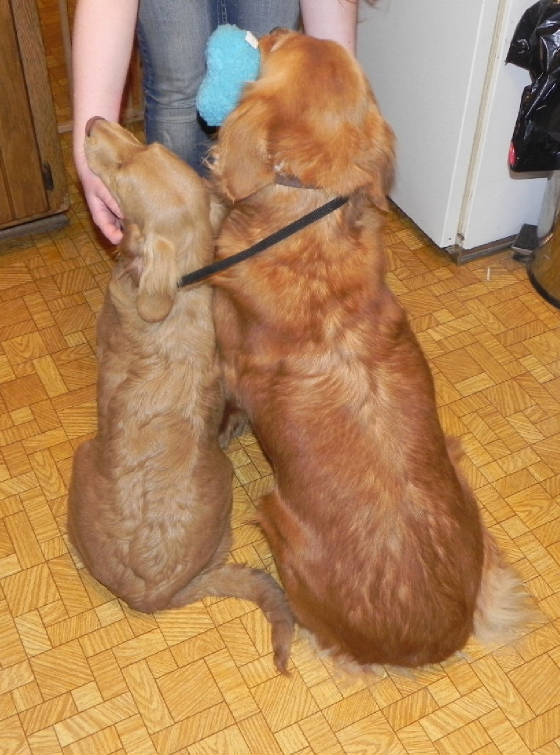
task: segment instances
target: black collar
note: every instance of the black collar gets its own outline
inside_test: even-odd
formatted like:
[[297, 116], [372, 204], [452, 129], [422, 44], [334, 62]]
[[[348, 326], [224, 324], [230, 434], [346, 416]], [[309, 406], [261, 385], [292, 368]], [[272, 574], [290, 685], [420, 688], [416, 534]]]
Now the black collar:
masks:
[[242, 261], [249, 258], [296, 233], [300, 230], [331, 213], [342, 206], [348, 201], [348, 197], [338, 196], [263, 239], [247, 249], [224, 259], [219, 260], [183, 276], [176, 282], [179, 288], [197, 283]]

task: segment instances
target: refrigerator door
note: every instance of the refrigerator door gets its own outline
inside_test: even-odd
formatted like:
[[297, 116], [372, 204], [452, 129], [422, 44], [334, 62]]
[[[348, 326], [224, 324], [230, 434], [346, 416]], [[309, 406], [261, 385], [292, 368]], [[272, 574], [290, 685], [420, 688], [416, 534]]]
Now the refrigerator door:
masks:
[[523, 85], [521, 79], [529, 74], [503, 62], [506, 37], [531, 0], [379, 0], [373, 7], [361, 3], [358, 33], [358, 57], [369, 77], [383, 113], [395, 132], [397, 139], [397, 167], [392, 199], [437, 245], [470, 248], [516, 234], [523, 223], [535, 223], [546, 181], [542, 179], [518, 179], [511, 177], [507, 165], [507, 152]]
[[463, 248], [470, 249], [518, 234], [521, 225], [525, 223], [537, 225], [543, 203], [543, 196], [548, 180], [541, 174], [517, 174], [510, 171], [507, 164], [507, 151], [518, 112], [522, 89], [531, 81], [528, 72], [514, 65], [504, 63], [516, 25], [526, 8], [534, 4], [534, 0], [512, 0], [503, 4], [503, 10], [497, 21], [480, 111], [479, 120], [461, 216], [459, 222], [459, 242]]

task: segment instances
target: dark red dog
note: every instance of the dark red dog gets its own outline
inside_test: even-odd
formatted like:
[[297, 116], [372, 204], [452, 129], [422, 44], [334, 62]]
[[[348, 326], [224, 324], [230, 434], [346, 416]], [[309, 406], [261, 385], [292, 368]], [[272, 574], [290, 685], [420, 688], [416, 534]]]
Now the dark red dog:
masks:
[[503, 564], [492, 539], [482, 526], [474, 497], [461, 480], [438, 419], [431, 373], [401, 307], [384, 282], [383, 217], [393, 164], [393, 139], [357, 62], [340, 45], [280, 30], [261, 39], [262, 67], [260, 78], [246, 87], [243, 97], [220, 131], [213, 170], [217, 190], [233, 204], [218, 239], [218, 256], [228, 257], [340, 194], [350, 197], [345, 206], [253, 259], [216, 275], [215, 317], [228, 394], [246, 413], [273, 467], [277, 488], [261, 502], [260, 517], [296, 618], [315, 634], [320, 644], [363, 664], [380, 663], [414, 666], [442, 660], [463, 646], [473, 630], [495, 636], [510, 630], [521, 618], [523, 601], [515, 575]]

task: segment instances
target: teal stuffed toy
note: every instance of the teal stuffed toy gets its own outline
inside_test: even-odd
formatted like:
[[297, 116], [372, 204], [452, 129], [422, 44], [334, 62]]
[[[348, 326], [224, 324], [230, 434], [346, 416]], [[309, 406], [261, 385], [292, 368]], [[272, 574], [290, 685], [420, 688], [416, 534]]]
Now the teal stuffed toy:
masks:
[[248, 82], [257, 79], [260, 67], [260, 53], [257, 39], [251, 32], [243, 30], [234, 25], [226, 24], [218, 27], [209, 38], [206, 52], [207, 72], [198, 91], [196, 103], [199, 114], [210, 127], [219, 126], [238, 103], [244, 85]]

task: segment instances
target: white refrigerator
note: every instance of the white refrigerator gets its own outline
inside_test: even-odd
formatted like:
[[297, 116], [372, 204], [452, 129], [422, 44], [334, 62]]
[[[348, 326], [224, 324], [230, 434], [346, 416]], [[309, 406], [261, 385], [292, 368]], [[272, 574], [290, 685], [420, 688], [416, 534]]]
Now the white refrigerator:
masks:
[[435, 244], [450, 251], [459, 262], [509, 245], [524, 224], [537, 225], [547, 183], [546, 175], [511, 174], [506, 158], [524, 86], [530, 82], [529, 72], [504, 61], [518, 20], [534, 0], [379, 0], [372, 6], [360, 3], [358, 33], [358, 58], [367, 73], [381, 109], [397, 136], [397, 156], [396, 177], [391, 198]]

